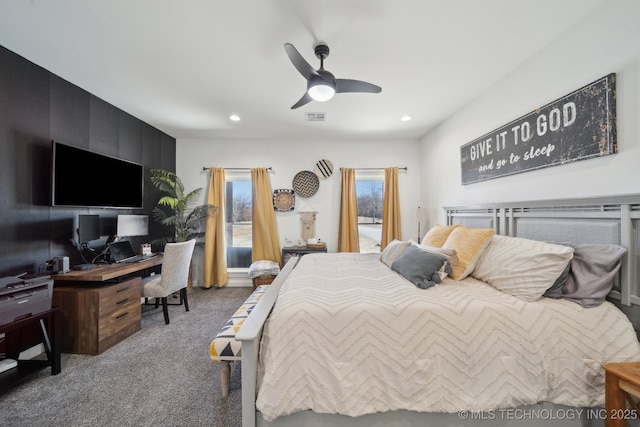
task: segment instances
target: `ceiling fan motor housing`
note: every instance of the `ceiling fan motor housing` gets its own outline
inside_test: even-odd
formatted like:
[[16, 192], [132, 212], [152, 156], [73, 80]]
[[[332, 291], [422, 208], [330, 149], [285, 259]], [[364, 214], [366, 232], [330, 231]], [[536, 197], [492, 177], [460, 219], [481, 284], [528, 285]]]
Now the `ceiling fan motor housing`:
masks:
[[315, 54], [318, 59], [323, 60], [327, 58], [329, 54], [330, 53], [329, 48], [326, 44], [319, 44], [315, 46], [314, 50]]

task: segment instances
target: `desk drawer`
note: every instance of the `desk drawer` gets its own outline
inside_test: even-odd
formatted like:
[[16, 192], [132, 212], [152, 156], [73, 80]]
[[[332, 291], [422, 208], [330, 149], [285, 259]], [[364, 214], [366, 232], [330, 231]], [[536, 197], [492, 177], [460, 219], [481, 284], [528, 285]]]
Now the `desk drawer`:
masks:
[[98, 353], [102, 352], [137, 331], [141, 328], [141, 278], [135, 278], [125, 282], [104, 288], [101, 290], [99, 298], [98, 334]]
[[125, 282], [104, 288], [100, 291], [99, 300], [99, 304], [100, 310], [99, 317], [102, 318], [111, 314], [117, 311], [121, 311], [122, 307], [129, 305], [133, 300], [140, 306], [141, 294], [141, 278], [135, 278]]
[[130, 299], [129, 302], [120, 306], [114, 311], [102, 316], [98, 320], [98, 353], [102, 352], [121, 341], [127, 337], [141, 329], [141, 305], [139, 300]]

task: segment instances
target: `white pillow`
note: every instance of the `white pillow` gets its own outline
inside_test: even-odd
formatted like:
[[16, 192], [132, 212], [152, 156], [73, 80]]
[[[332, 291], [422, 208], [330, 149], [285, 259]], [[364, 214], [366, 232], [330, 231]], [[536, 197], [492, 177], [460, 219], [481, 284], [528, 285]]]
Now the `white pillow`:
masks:
[[415, 242], [411, 241], [413, 244], [417, 246], [422, 250], [433, 253], [439, 254], [445, 256], [451, 265], [458, 265], [458, 260], [457, 253], [455, 249], [448, 249], [439, 247], [435, 247], [422, 244], [419, 244]]
[[386, 265], [391, 268], [391, 266], [396, 259], [412, 244], [408, 241], [402, 241], [395, 239], [393, 241], [389, 242], [383, 251], [380, 256], [380, 260]]
[[534, 301], [539, 299], [547, 289], [551, 287], [572, 259], [574, 250], [570, 247], [533, 240], [499, 235], [493, 235], [490, 243], [478, 261], [471, 275], [476, 278], [490, 284], [499, 290], [527, 301]]

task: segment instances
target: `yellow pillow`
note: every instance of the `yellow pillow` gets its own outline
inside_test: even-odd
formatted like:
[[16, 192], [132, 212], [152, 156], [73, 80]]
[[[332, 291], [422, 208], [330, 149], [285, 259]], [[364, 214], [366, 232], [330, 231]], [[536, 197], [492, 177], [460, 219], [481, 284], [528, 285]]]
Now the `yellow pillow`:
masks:
[[492, 229], [469, 228], [462, 226], [458, 226], [449, 235], [442, 247], [446, 249], [455, 249], [458, 259], [458, 265], [452, 265], [452, 271], [449, 276], [455, 280], [461, 280], [468, 276], [473, 271], [478, 260], [490, 242], [495, 230]]
[[441, 248], [451, 233], [458, 225], [457, 224], [448, 226], [437, 224], [429, 230], [420, 243], [426, 246], [436, 247]]

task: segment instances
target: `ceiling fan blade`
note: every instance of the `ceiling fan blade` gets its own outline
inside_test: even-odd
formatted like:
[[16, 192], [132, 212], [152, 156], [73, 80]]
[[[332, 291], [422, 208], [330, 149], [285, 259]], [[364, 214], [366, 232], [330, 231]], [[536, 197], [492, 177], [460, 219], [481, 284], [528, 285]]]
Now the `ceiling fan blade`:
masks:
[[286, 53], [293, 64], [300, 73], [308, 80], [314, 76], [320, 76], [317, 72], [302, 56], [293, 45], [289, 43], [285, 43], [284, 45]]
[[377, 93], [381, 93], [381, 87], [367, 82], [357, 80], [347, 79], [336, 79], [336, 93], [354, 92]]
[[312, 101], [313, 100], [310, 95], [306, 92], [305, 93], [299, 101], [290, 108], [292, 109], [296, 109]]

